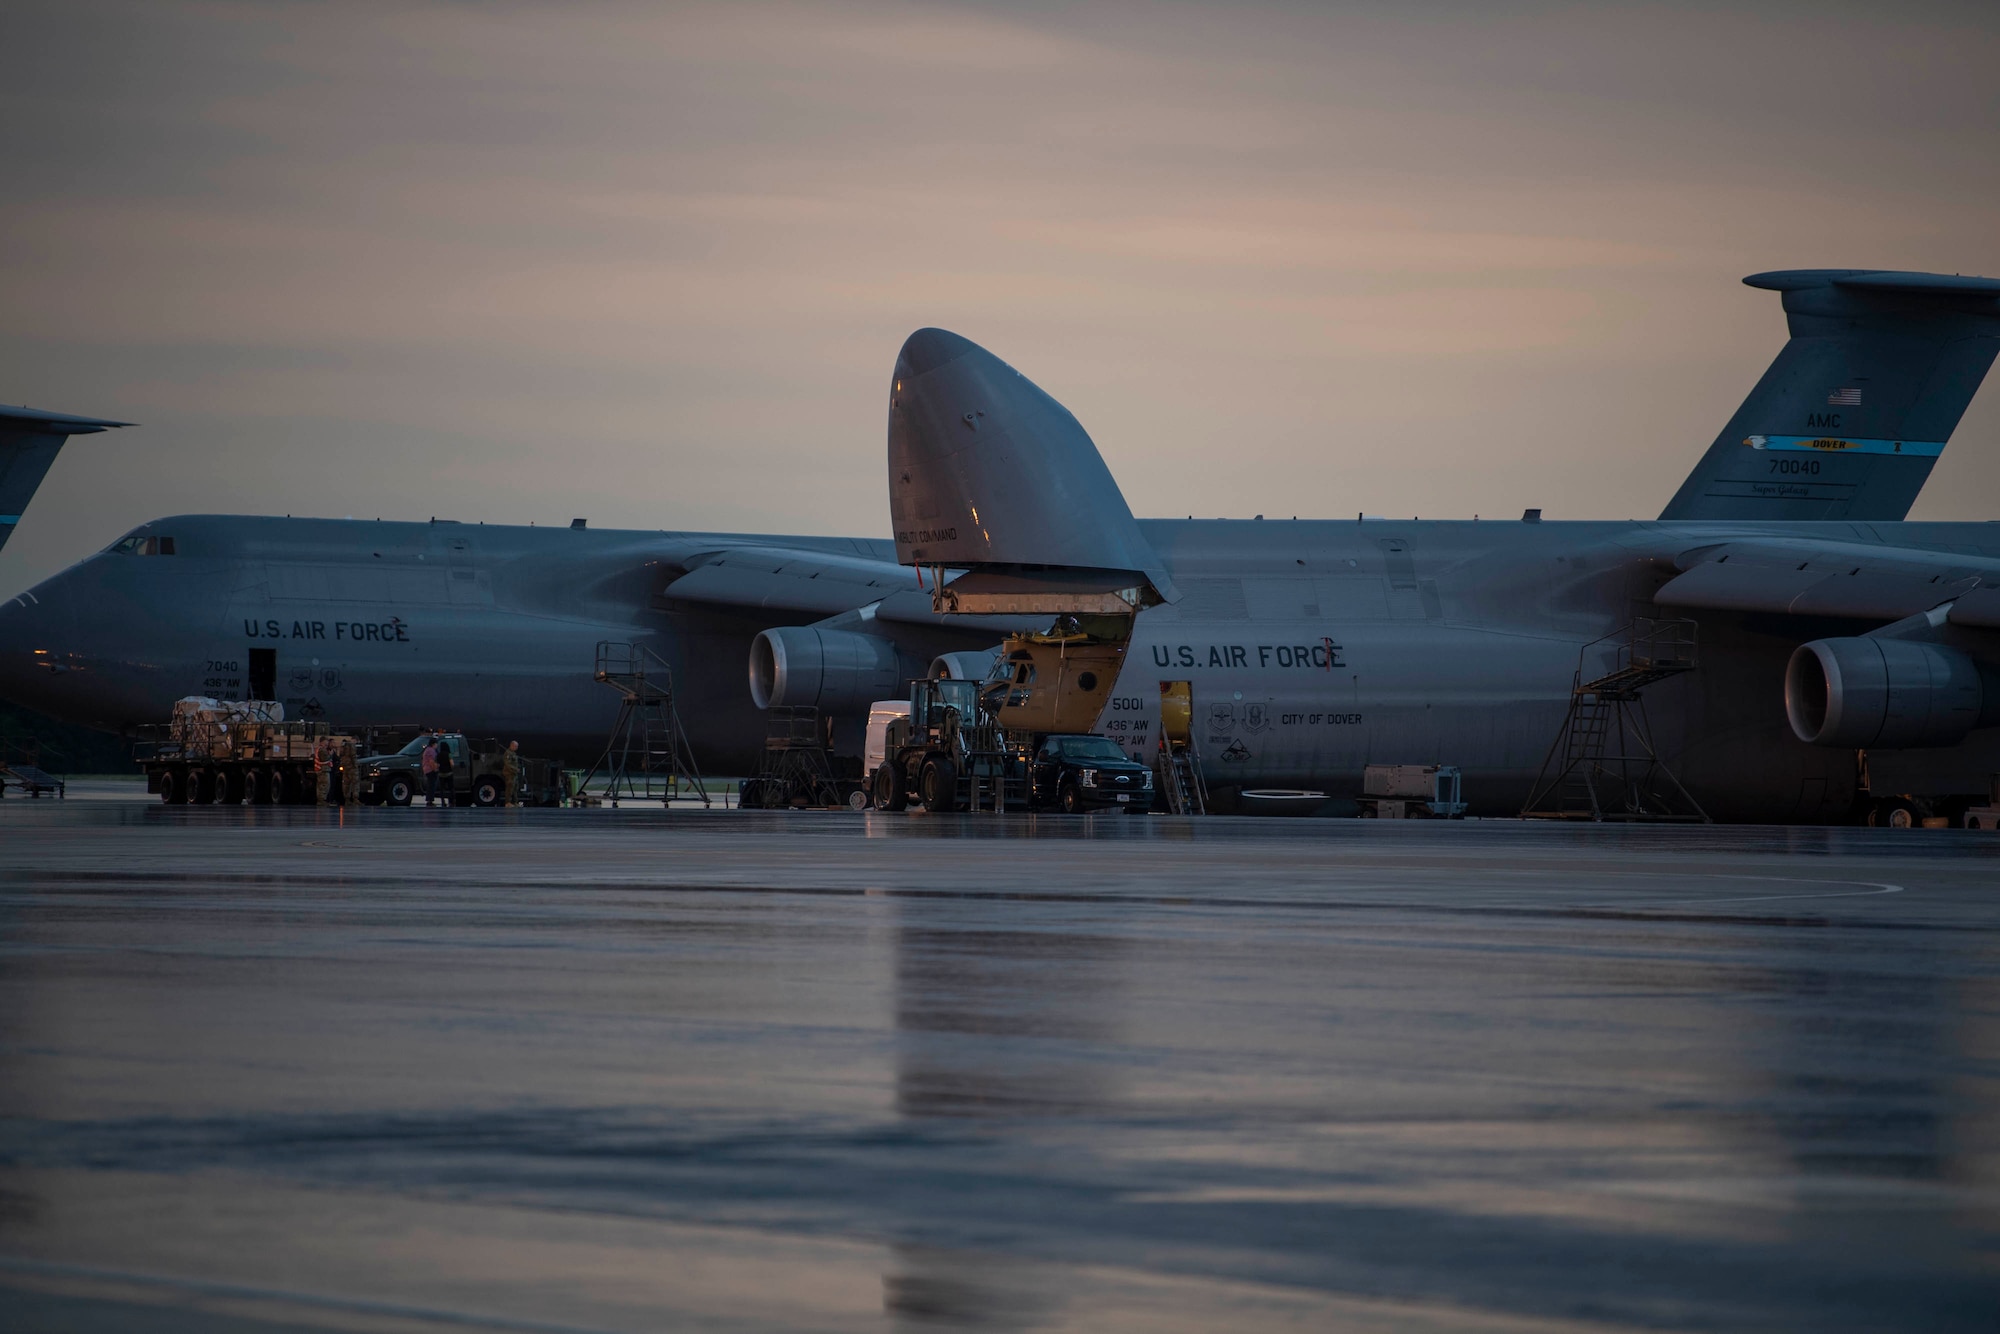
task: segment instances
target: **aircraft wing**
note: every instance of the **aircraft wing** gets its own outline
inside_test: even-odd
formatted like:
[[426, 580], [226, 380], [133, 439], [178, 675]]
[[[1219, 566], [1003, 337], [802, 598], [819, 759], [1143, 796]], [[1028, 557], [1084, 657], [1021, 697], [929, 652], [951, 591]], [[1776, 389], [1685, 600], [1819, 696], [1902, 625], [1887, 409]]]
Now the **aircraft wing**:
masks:
[[904, 591], [917, 591], [916, 571], [893, 563], [831, 553], [778, 547], [735, 546], [691, 558], [689, 570], [660, 589], [660, 597], [681, 601], [797, 613], [825, 617]]
[[1674, 559], [1680, 573], [1657, 591], [1654, 600], [1662, 606], [1891, 622], [1951, 603], [1948, 619], [1954, 625], [2000, 628], [2000, 559], [1949, 551], [1807, 539], [1778, 539], [1731, 542], [1689, 549]]

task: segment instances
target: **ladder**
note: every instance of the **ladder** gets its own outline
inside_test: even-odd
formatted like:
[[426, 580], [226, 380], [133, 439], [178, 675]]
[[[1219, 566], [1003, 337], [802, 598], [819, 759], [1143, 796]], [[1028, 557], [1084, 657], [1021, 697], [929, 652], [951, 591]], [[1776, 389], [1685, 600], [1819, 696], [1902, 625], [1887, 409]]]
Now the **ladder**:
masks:
[[674, 707], [671, 669], [665, 661], [645, 646], [623, 641], [600, 641], [596, 647], [594, 680], [620, 691], [620, 706], [605, 749], [577, 787], [581, 797], [600, 773], [607, 780], [599, 798], [616, 808], [621, 797], [669, 803], [685, 789], [698, 796], [706, 808], [711, 802]]
[[1170, 814], [1203, 815], [1207, 813], [1208, 797], [1203, 769], [1191, 735], [1186, 742], [1171, 741], [1162, 734], [1155, 766], [1156, 782], [1166, 801]]
[[818, 707], [773, 705], [768, 708], [764, 766], [746, 793], [756, 799], [743, 803], [777, 810], [799, 802], [807, 806], [837, 806], [843, 803], [829, 757], [826, 728]]
[[[1696, 629], [1694, 621], [1636, 618], [1618, 631], [1593, 641], [1580, 650], [1567, 714], [1521, 813], [1524, 818], [1651, 822], [1686, 821], [1709, 823], [1709, 817], [1659, 757], [1641, 694], [1650, 685], [1697, 670]], [[1606, 644], [1614, 646], [1607, 669], [1586, 681], [1583, 664]]]

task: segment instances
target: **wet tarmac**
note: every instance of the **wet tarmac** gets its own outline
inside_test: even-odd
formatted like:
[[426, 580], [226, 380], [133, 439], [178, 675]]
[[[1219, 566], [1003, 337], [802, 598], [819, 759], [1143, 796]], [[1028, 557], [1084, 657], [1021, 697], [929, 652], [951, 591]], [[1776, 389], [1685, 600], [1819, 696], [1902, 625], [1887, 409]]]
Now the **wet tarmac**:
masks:
[[2000, 1325], [2000, 838], [1959, 831], [1572, 828], [1517, 824], [583, 812], [172, 810], [125, 801], [0, 806], [0, 1326], [8, 1330], [1310, 1329], [1984, 1329]]

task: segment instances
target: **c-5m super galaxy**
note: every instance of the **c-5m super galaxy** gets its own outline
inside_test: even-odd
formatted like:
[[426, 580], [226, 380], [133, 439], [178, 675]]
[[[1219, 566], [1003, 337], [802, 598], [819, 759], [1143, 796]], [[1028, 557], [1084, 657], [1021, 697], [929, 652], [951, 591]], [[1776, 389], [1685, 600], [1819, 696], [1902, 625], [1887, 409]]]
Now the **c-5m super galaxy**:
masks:
[[[1292, 785], [1351, 793], [1366, 763], [1457, 763], [1477, 812], [1518, 811], [1567, 707], [1581, 647], [1643, 615], [1691, 615], [1701, 629], [1701, 670], [1648, 693], [1655, 735], [1681, 780], [1718, 819], [1820, 820], [1848, 812], [1858, 748], [1874, 749], [1876, 788], [1973, 792], [1995, 763], [1988, 616], [2000, 574], [2000, 540], [1980, 525], [1904, 525], [1902, 519], [2000, 347], [2000, 282], [1920, 274], [1795, 270], [1746, 280], [1782, 292], [1793, 336], [1655, 524], [1135, 521], [1088, 436], [1059, 404], [982, 349], [944, 331], [920, 330], [902, 348], [889, 397], [893, 541], [219, 516], [160, 518], [0, 607], [0, 696], [115, 732], [163, 719], [178, 696], [277, 697], [294, 717], [426, 723], [517, 737], [529, 748], [583, 762], [602, 746], [617, 701], [589, 676], [598, 640], [637, 640], [672, 664], [688, 737], [709, 772], [754, 772], [769, 704], [813, 704], [841, 721], [835, 748], [858, 756], [866, 707], [924, 672], [979, 673], [1006, 631], [1047, 623], [1049, 607], [1124, 605], [1128, 650], [1103, 725], [1131, 741], [1156, 714], [1161, 684], [1185, 684], [1218, 788]], [[0, 409], [0, 542], [67, 437], [121, 423]], [[1785, 670], [1805, 642], [1823, 674], [1799, 668], [1800, 722], [1786, 722]], [[1850, 686], [1886, 682], [1874, 714]]]
[[1575, 688], [1595, 681], [1614, 704], [1644, 703], [1646, 723], [1619, 723], [1623, 744], [1648, 744], [1663, 773], [1618, 771], [1611, 795], [1630, 804], [1601, 814], [1705, 815], [1724, 820], [1823, 821], [1851, 815], [1863, 773], [1874, 791], [1982, 805], [2000, 755], [2000, 526], [1900, 522], [2000, 346], [2000, 281], [1924, 274], [1814, 270], [1759, 274], [1745, 281], [1782, 292], [1794, 337], [1657, 522], [1511, 522], [1135, 520], [1086, 431], [1059, 403], [985, 349], [944, 330], [920, 330], [904, 344], [890, 389], [889, 492], [899, 561], [959, 575], [935, 594], [942, 610], [1070, 610], [1127, 650], [1099, 726], [1146, 750], [1165, 694], [1192, 704], [1192, 732], [1212, 786], [1356, 794], [1369, 764], [1455, 764], [1475, 813], [1516, 814], [1531, 802], [1564, 730], [1611, 726]]

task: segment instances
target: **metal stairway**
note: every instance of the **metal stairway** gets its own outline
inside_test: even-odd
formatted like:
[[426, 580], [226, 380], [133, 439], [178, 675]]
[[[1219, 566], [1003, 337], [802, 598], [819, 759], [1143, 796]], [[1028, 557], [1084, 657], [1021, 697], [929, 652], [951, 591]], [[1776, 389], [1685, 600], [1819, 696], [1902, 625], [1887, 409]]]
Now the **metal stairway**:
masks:
[[[1573, 680], [1570, 707], [1521, 814], [1526, 818], [1645, 822], [1709, 822], [1709, 817], [1658, 756], [1641, 695], [1652, 684], [1697, 670], [1696, 627], [1694, 621], [1636, 618], [1619, 631], [1583, 646]], [[1615, 644], [1610, 669], [1586, 682], [1582, 665], [1607, 643]]]
[[1202, 815], [1207, 813], [1208, 797], [1202, 765], [1191, 736], [1185, 742], [1173, 741], [1162, 734], [1155, 766], [1155, 780], [1171, 814]]
[[778, 809], [800, 804], [811, 808], [842, 805], [841, 791], [834, 776], [829, 754], [826, 726], [817, 707], [771, 705], [767, 711], [768, 718], [764, 766], [746, 787], [742, 805]]
[[[578, 786], [578, 796], [595, 798], [616, 807], [621, 799], [670, 801], [679, 795], [698, 795], [705, 808], [711, 803], [674, 708], [671, 670], [667, 663], [642, 645], [618, 641], [600, 641], [597, 646], [594, 679], [621, 692], [621, 704], [605, 749]], [[588, 787], [602, 773], [606, 783], [601, 793], [591, 794]]]

